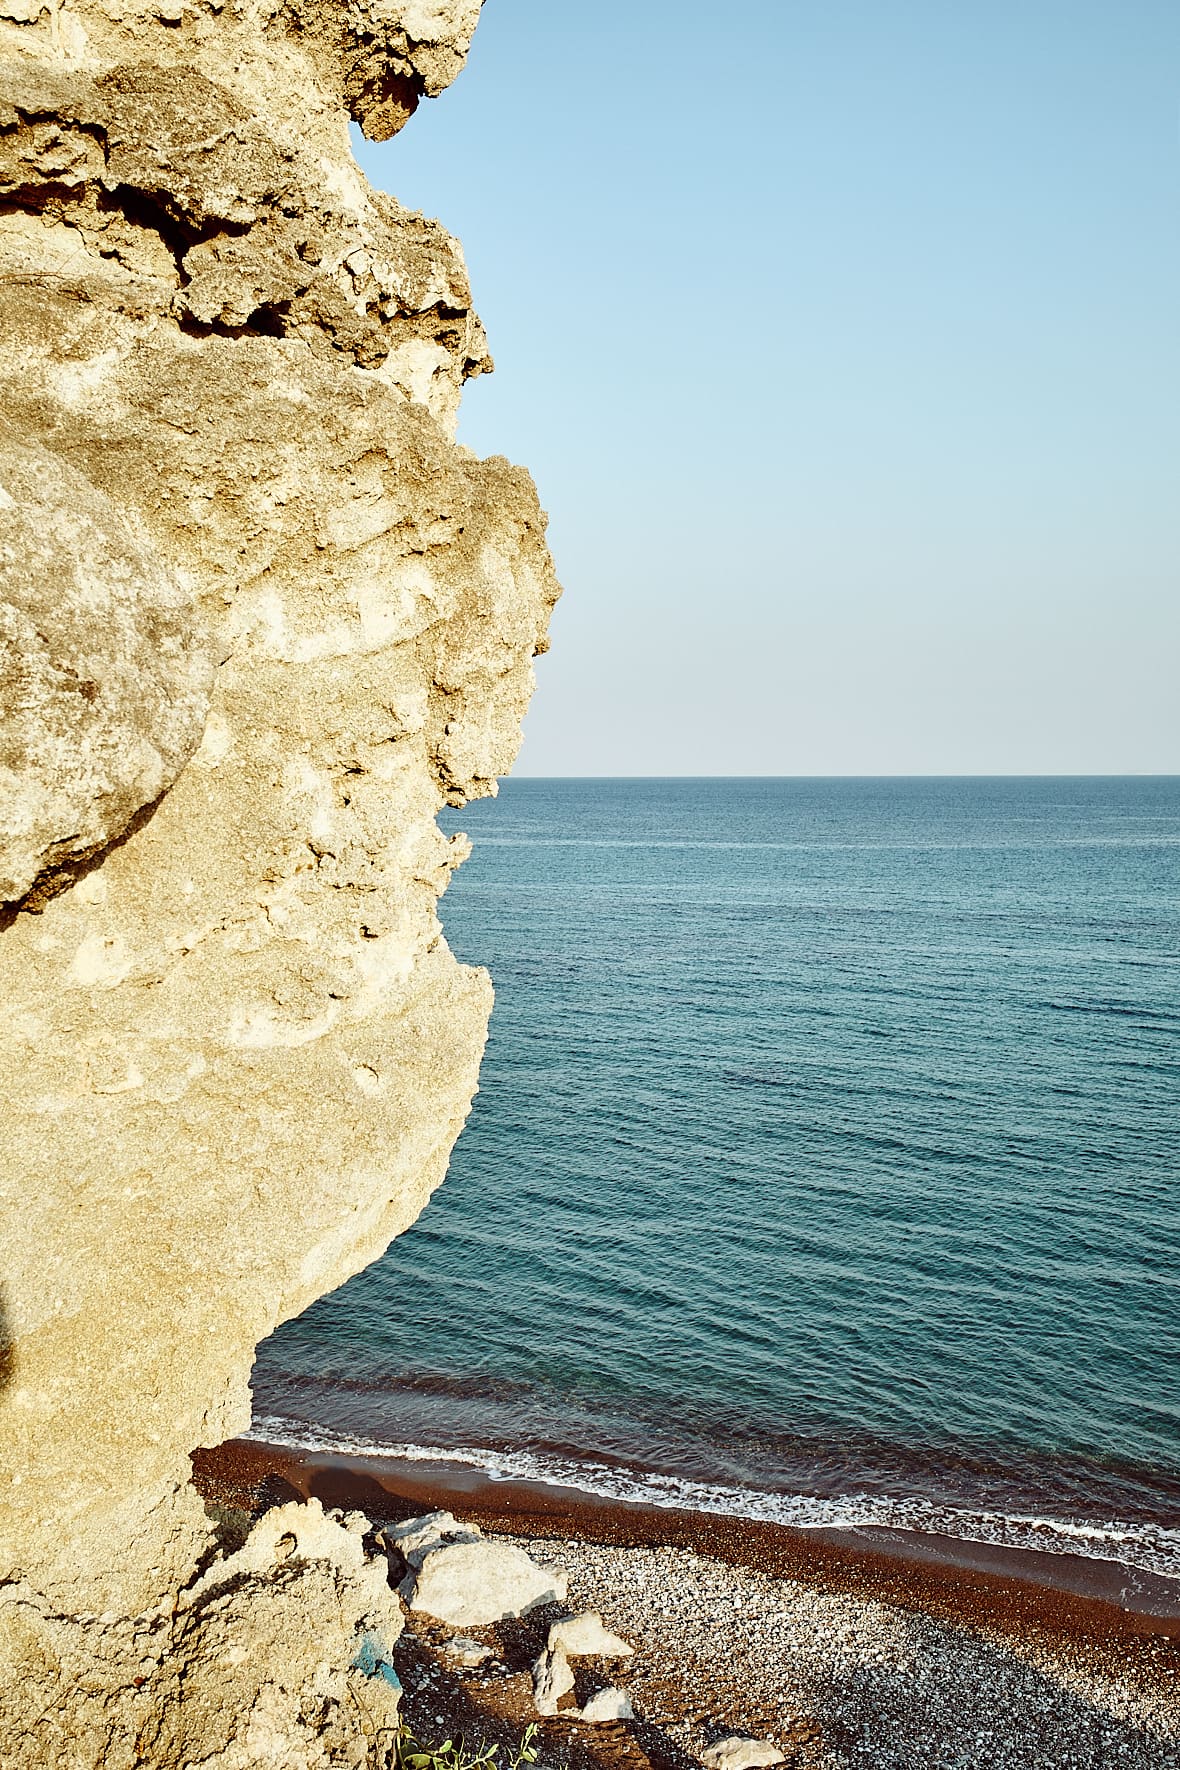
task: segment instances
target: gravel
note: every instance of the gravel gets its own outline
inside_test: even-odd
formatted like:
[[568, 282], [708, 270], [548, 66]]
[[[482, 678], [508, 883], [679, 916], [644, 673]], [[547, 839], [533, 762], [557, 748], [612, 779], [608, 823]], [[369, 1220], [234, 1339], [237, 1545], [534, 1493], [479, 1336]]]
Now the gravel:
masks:
[[[1180, 1659], [1175, 1641], [1159, 1637], [1115, 1644], [952, 1623], [911, 1609], [731, 1566], [682, 1548], [634, 1548], [502, 1536], [568, 1571], [570, 1609], [591, 1608], [636, 1647], [634, 1659], [579, 1663], [579, 1703], [596, 1688], [617, 1682], [630, 1694], [637, 1720], [593, 1730], [561, 1717], [541, 1724], [541, 1767], [588, 1762], [658, 1770], [687, 1770], [716, 1739], [735, 1733], [772, 1741], [799, 1770], [1111, 1770], [1180, 1770]], [[484, 1714], [516, 1734], [535, 1715], [527, 1671], [559, 1609], [550, 1605], [517, 1623], [477, 1632], [498, 1655], [489, 1665], [461, 1675], [442, 1653], [445, 1631], [417, 1624], [406, 1646], [407, 1715], [415, 1725], [418, 1679], [430, 1676], [430, 1714], [457, 1715], [439, 1695], [445, 1687], [465, 1700], [461, 1720]]]

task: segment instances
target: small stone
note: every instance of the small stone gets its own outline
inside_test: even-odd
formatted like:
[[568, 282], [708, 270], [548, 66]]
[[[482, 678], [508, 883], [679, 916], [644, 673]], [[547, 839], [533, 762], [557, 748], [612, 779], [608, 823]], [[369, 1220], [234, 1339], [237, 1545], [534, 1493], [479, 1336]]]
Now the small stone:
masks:
[[554, 1651], [546, 1651], [538, 1658], [533, 1668], [534, 1698], [538, 1712], [544, 1716], [557, 1715], [559, 1699], [574, 1688], [574, 1676], [564, 1652], [559, 1648]]
[[596, 1693], [580, 1711], [574, 1711], [576, 1718], [588, 1724], [602, 1724], [618, 1720], [634, 1719], [634, 1713], [628, 1694], [617, 1687], [606, 1687]]
[[716, 1742], [701, 1754], [701, 1762], [711, 1770], [755, 1770], [784, 1762], [784, 1755], [772, 1742], [739, 1736], [729, 1736]]
[[462, 1666], [475, 1667], [483, 1665], [493, 1658], [493, 1648], [468, 1636], [456, 1636], [444, 1645], [444, 1650], [448, 1657]]
[[551, 1626], [548, 1636], [548, 1646], [551, 1652], [561, 1649], [568, 1656], [587, 1656], [616, 1657], [632, 1655], [634, 1649], [629, 1643], [604, 1628], [600, 1615], [593, 1612], [585, 1612], [559, 1619]]

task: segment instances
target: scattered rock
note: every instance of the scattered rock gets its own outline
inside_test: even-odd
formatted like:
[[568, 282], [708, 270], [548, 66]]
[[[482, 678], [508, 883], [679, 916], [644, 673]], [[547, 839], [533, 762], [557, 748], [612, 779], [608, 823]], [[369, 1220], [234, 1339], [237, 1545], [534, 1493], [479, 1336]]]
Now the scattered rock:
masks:
[[[619, 1688], [611, 1686], [598, 1691], [582, 1709], [574, 1712], [575, 1718], [589, 1724], [602, 1724], [613, 1721], [634, 1719], [634, 1713], [628, 1694]], [[765, 1763], [771, 1760], [758, 1760]]]
[[600, 1615], [594, 1612], [584, 1612], [557, 1620], [549, 1629], [548, 1646], [550, 1652], [562, 1651], [569, 1656], [597, 1656], [609, 1658], [633, 1655], [634, 1648], [630, 1644], [604, 1627]]
[[411, 1609], [458, 1627], [479, 1626], [522, 1614], [545, 1602], [564, 1601], [568, 1587], [565, 1573], [539, 1565], [523, 1549], [466, 1535], [457, 1540], [414, 1549], [408, 1557], [412, 1568], [397, 1590]]
[[574, 1688], [574, 1676], [564, 1652], [560, 1648], [548, 1650], [539, 1657], [533, 1668], [534, 1696], [538, 1712], [545, 1716], [557, 1715], [559, 1699]]
[[710, 1770], [760, 1770], [760, 1767], [776, 1765], [784, 1762], [784, 1754], [769, 1741], [739, 1736], [729, 1736], [716, 1742], [702, 1753], [702, 1762]]

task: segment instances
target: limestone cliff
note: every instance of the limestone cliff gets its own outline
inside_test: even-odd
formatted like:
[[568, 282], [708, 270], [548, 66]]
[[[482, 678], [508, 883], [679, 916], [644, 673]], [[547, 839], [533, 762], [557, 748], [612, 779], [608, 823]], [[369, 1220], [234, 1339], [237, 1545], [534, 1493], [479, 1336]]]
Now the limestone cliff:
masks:
[[466, 846], [438, 832], [438, 807], [488, 793], [511, 762], [556, 589], [532, 482], [502, 459], [478, 460], [452, 440], [463, 380], [491, 367], [458, 245], [441, 227], [367, 187], [349, 151], [348, 117], [383, 139], [462, 68], [480, 0], [0, 0], [0, 897], [0, 1114], [0, 1764], [291, 1764], [362, 1761], [347, 1643], [397, 1626], [374, 1599], [354, 1536], [322, 1521], [316, 1549], [255, 1560], [219, 1585], [209, 1524], [188, 1479], [188, 1453], [245, 1427], [255, 1343], [371, 1260], [416, 1217], [443, 1172], [474, 1092], [490, 1004], [488, 977], [456, 963], [441, 934], [436, 902]]

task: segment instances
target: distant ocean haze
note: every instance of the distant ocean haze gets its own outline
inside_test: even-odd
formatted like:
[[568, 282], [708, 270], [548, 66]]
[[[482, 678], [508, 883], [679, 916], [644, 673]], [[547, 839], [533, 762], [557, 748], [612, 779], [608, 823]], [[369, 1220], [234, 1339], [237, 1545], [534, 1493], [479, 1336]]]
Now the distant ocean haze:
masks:
[[510, 780], [499, 797], [445, 816], [475, 847], [442, 904], [447, 937], [460, 958], [491, 967], [497, 1000], [479, 1094], [446, 1181], [418, 1223], [374, 1266], [265, 1343], [255, 1372], [256, 1431], [293, 1442], [436, 1454], [614, 1493], [810, 1523], [891, 1522], [1001, 1541], [1119, 1553], [1162, 1572], [1180, 1569], [1180, 920], [1180, 779]]

